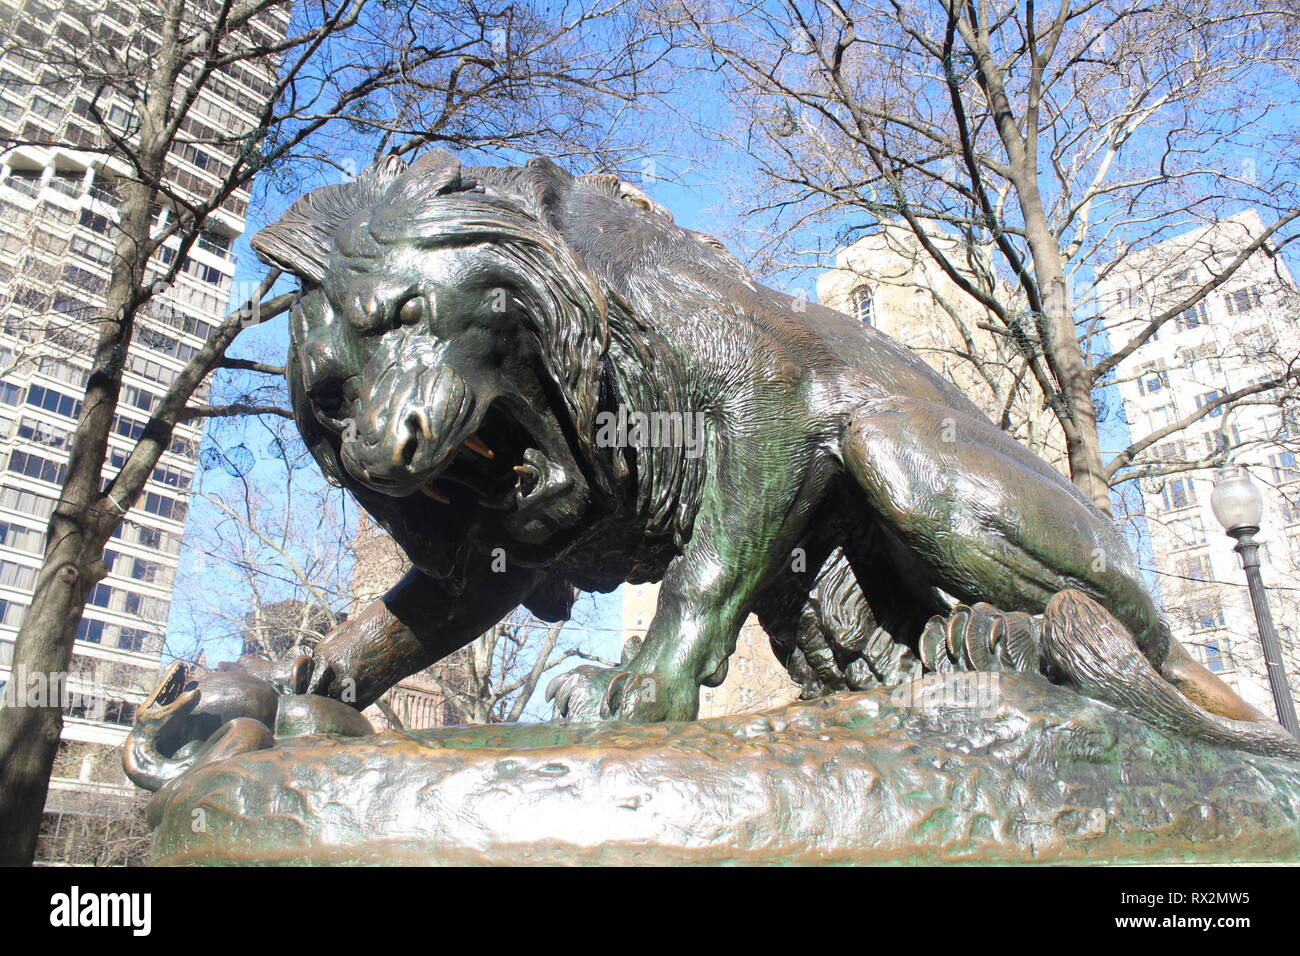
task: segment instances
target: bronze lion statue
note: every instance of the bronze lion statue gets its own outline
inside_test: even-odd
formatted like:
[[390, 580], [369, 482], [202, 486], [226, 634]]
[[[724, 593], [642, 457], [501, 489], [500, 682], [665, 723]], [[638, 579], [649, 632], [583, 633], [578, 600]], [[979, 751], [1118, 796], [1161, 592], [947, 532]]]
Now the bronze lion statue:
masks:
[[763, 287], [716, 239], [675, 225], [669, 213], [612, 175], [574, 176], [544, 158], [518, 168], [463, 168], [453, 155], [435, 150], [411, 165], [387, 158], [348, 183], [313, 190], [251, 241], [260, 258], [299, 278], [288, 376], [297, 425], [316, 460], [405, 550], [414, 568], [377, 603], [320, 642], [306, 671], [306, 689], [365, 707], [400, 679], [463, 647], [521, 603], [548, 621], [567, 617], [575, 590], [609, 591], [623, 582], [662, 581], [657, 608], [641, 648], [618, 668], [582, 667], [551, 687], [561, 717], [645, 722], [694, 719], [700, 686], [722, 681], [743, 619], [754, 611], [806, 696], [894, 684], [927, 670], [1020, 668], [1120, 700], [1135, 677], [1101, 661], [1096, 672], [1065, 674], [1064, 655], [1046, 656], [1040, 615], [1059, 591], [1079, 592], [1109, 611], [1131, 635], [1144, 677], [1170, 690], [1160, 698], [1183, 721], [1262, 750], [1295, 747], [1173, 641], [1118, 530], [1062, 476], [988, 421], [968, 399], [903, 345], [841, 313]]

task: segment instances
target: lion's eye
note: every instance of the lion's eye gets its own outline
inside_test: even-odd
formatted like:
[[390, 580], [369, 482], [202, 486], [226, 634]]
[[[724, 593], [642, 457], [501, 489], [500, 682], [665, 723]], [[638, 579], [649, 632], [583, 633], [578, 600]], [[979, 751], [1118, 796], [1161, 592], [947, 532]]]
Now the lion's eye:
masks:
[[407, 325], [412, 325], [422, 320], [425, 310], [424, 297], [417, 296], [409, 299], [401, 306], [398, 316], [400, 323]]

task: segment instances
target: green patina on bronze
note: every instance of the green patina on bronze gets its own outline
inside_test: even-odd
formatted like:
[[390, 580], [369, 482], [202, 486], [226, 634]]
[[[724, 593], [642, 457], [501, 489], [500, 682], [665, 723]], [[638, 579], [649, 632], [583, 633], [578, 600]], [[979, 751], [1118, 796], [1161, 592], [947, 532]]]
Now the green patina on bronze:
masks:
[[667, 212], [613, 176], [574, 177], [546, 159], [518, 168], [462, 167], [453, 155], [433, 150], [411, 166], [391, 157], [347, 184], [313, 190], [251, 241], [260, 256], [300, 278], [303, 296], [292, 314], [289, 378], [298, 425], [322, 468], [394, 535], [416, 567], [371, 614], [348, 624], [317, 647], [308, 689], [365, 706], [398, 680], [467, 643], [521, 602], [548, 619], [567, 615], [574, 588], [606, 591], [625, 581], [662, 580], [658, 607], [637, 655], [616, 670], [584, 668], [554, 690], [558, 711], [571, 719], [682, 720], [696, 715], [700, 685], [721, 682], [742, 620], [755, 611], [806, 695], [886, 686], [946, 663], [923, 629], [955, 599], [1021, 616], [972, 615], [971, 632], [946, 648], [951, 667], [980, 669], [997, 656], [1022, 669], [1038, 669], [1033, 618], [1059, 590], [1078, 588], [1115, 614], [1153, 665], [1202, 704], [1227, 717], [1249, 717], [1249, 709], [1171, 640], [1120, 533], [1062, 476], [989, 422], [965, 396], [902, 345], [840, 313], [760, 286], [715, 239], [675, 225]]
[[[900, 344], [840, 313], [759, 286], [717, 240], [675, 225], [668, 213], [613, 176], [574, 177], [545, 159], [517, 168], [462, 168], [453, 155], [432, 151], [411, 166], [390, 157], [350, 183], [312, 191], [251, 241], [260, 256], [299, 278], [303, 291], [291, 317], [290, 392], [299, 429], [321, 468], [393, 535], [415, 567], [380, 600], [327, 637], [307, 659], [215, 680], [212, 707], [174, 686], [154, 696], [127, 745], [127, 771], [157, 794], [162, 860], [199, 859], [210, 837], [180, 837], [184, 808], [209, 807], [235, 858], [449, 858], [491, 844], [484, 858], [530, 857], [504, 817], [511, 798], [535, 815], [539, 859], [625, 859], [646, 816], [606, 814], [598, 849], [559, 835], [582, 818], [577, 793], [605, 814], [614, 760], [639, 807], [679, 791], [708, 809], [651, 815], [669, 829], [648, 835], [665, 859], [720, 860], [724, 843], [748, 861], [954, 859], [967, 852], [990, 859], [1070, 858], [1070, 839], [1111, 860], [1193, 852], [1194, 833], [1214, 860], [1294, 853], [1294, 766], [1267, 757], [1300, 758], [1298, 742], [1251, 710], [1170, 637], [1119, 531], [1059, 474], [989, 422], [961, 393]], [[657, 609], [641, 647], [617, 668], [579, 667], [549, 688], [560, 720], [663, 725], [598, 730], [514, 729], [303, 743], [272, 740], [311, 729], [364, 733], [322, 699], [364, 707], [398, 681], [463, 646], [522, 603], [548, 621], [567, 617], [575, 589], [598, 591], [661, 579]], [[745, 735], [746, 718], [694, 725], [700, 686], [723, 681], [741, 622], [755, 612], [806, 699], [849, 693], [824, 705], [797, 705], [769, 718], [782, 726], [761, 746]], [[1000, 672], [1014, 692], [993, 724], [963, 719], [957, 707], [885, 709], [878, 701], [922, 675]], [[488, 767], [527, 766], [546, 753], [540, 773], [584, 781], [580, 787], [482, 783]], [[456, 799], [481, 823], [447, 843]], [[507, 760], [494, 750], [443, 746], [499, 733]], [[1166, 823], [1142, 824], [1146, 796], [1158, 805], [1167, 793]], [[267, 688], [298, 703], [268, 717]], [[1068, 779], [1089, 795], [1077, 800], [1060, 789]], [[1103, 827], [1097, 839], [1065, 820]], [[697, 762], [688, 741], [709, 742]]]

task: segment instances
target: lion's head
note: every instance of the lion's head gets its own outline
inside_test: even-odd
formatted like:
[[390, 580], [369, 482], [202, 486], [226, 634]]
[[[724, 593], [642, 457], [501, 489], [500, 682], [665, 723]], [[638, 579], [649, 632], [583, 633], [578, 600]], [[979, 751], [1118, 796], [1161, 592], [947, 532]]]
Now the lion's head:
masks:
[[400, 500], [422, 495], [457, 509], [488, 509], [515, 539], [540, 543], [580, 517], [592, 492], [608, 484], [611, 465], [591, 445], [608, 341], [607, 304], [599, 284], [547, 220], [550, 191], [574, 178], [543, 159], [514, 170], [463, 169], [451, 153], [432, 152], [409, 167], [393, 158], [369, 168], [353, 182], [316, 189], [296, 202], [280, 221], [253, 236], [252, 246], [263, 259], [299, 277], [303, 292], [291, 318], [290, 382], [299, 423], [324, 469], [355, 488]]

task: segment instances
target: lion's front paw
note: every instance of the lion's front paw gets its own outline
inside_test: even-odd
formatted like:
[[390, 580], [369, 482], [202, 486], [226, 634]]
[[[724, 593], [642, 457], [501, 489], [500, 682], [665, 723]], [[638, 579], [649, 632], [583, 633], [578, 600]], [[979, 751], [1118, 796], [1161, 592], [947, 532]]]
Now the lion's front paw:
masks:
[[651, 673], [639, 672], [625, 667], [613, 668], [590, 665], [583, 665], [553, 679], [547, 689], [546, 698], [554, 702], [556, 720], [574, 723], [582, 723], [616, 719], [639, 723], [694, 719], [698, 705], [698, 689], [694, 684]]
[[603, 703], [611, 681], [617, 676], [626, 673], [620, 669], [593, 665], [581, 665], [552, 679], [546, 690], [546, 699], [553, 702], [555, 719], [562, 722], [579, 723], [596, 722], [607, 718], [608, 714], [602, 712]]
[[603, 702], [603, 712], [616, 719], [639, 723], [694, 720], [697, 714], [699, 689], [695, 681], [654, 672], [643, 672], [630, 669], [624, 671], [611, 681]]
[[366, 704], [378, 694], [368, 695], [370, 689], [363, 685], [361, 661], [364, 648], [357, 634], [345, 626], [327, 637], [314, 648], [309, 658], [302, 658], [295, 671], [295, 690], [300, 693], [329, 697], [357, 707], [364, 696]]

